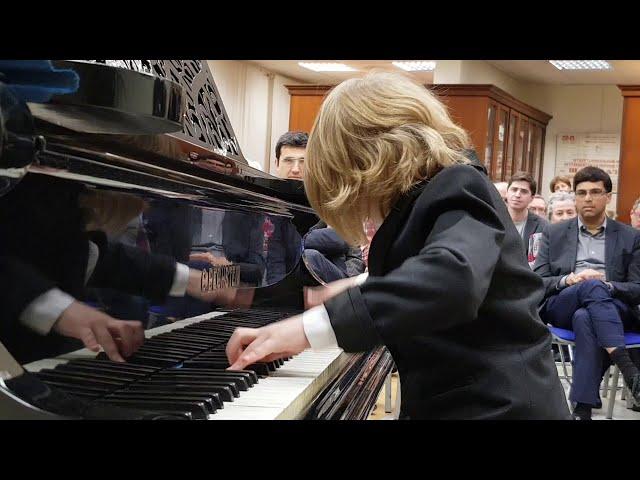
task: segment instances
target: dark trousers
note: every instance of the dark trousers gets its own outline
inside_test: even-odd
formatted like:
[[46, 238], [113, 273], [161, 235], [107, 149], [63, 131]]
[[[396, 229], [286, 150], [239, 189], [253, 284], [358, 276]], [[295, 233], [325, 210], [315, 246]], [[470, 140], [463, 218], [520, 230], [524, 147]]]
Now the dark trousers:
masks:
[[607, 286], [599, 280], [587, 280], [562, 290], [547, 300], [540, 312], [542, 320], [557, 327], [572, 330], [576, 335], [572, 385], [569, 400], [595, 406], [600, 404], [599, 388], [603, 374], [609, 364], [609, 357], [603, 349], [611, 347], [624, 347], [624, 331], [635, 327], [635, 320], [629, 306], [620, 300], [613, 298]]
[[334, 281], [348, 277], [344, 259], [337, 258], [335, 259], [330, 259], [317, 250], [313, 249], [304, 249], [304, 259], [308, 266], [319, 278], [328, 283]]

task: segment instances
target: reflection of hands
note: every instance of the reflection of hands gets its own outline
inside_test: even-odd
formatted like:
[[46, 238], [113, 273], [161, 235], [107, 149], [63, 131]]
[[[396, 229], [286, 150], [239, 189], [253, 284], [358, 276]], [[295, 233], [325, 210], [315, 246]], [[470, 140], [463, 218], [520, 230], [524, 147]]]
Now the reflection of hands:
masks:
[[305, 310], [321, 304], [327, 300], [358, 284], [358, 277], [350, 277], [331, 282], [323, 286], [315, 287], [304, 287], [304, 294]]
[[212, 265], [231, 265], [232, 263], [224, 257], [218, 257], [214, 256], [211, 252], [195, 252], [190, 254], [189, 259], [191, 261], [201, 261], [209, 263]]
[[74, 301], [61, 315], [54, 325], [53, 330], [62, 335], [81, 340], [88, 349], [98, 352], [101, 346], [109, 358], [114, 361], [121, 362], [125, 361], [123, 357], [131, 356], [144, 343], [144, 333], [141, 322], [117, 320], [102, 312], [76, 301]]
[[242, 370], [248, 365], [261, 361], [269, 361], [297, 354], [310, 346], [304, 331], [302, 315], [297, 316], [256, 329], [248, 328], [240, 328], [236, 329], [227, 344], [226, 352], [230, 365], [229, 370]]

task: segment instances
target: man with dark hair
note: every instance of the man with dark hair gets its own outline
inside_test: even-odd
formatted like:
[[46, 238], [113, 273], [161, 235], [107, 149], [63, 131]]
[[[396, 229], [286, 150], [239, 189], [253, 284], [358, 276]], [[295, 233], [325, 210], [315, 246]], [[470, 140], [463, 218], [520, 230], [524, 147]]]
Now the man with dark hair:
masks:
[[277, 176], [281, 178], [295, 179], [302, 180], [304, 172], [304, 163], [308, 138], [308, 134], [304, 132], [286, 132], [278, 140], [275, 151], [276, 159]]
[[591, 419], [591, 408], [602, 404], [599, 397], [599, 386], [604, 372], [610, 363], [615, 363], [621, 370], [623, 377], [635, 400], [640, 400], [640, 372], [631, 360], [625, 347], [624, 332], [637, 326], [638, 316], [637, 306], [640, 302], [640, 232], [626, 225], [606, 217], [606, 206], [611, 200], [612, 183], [608, 174], [597, 167], [584, 167], [573, 177], [578, 218], [550, 225], [544, 231], [534, 269], [544, 279], [545, 297], [540, 313], [542, 320], [555, 326], [574, 331], [576, 345], [572, 386], [570, 398], [575, 404], [573, 415], [577, 419]]
[[529, 246], [529, 239], [531, 235], [542, 232], [543, 228], [548, 223], [545, 219], [529, 211], [528, 208], [537, 190], [537, 186], [536, 182], [530, 174], [526, 172], [517, 172], [509, 179], [507, 193], [507, 205], [510, 216], [523, 240], [525, 251], [527, 251]]
[[541, 217], [546, 219], [547, 211], [547, 204], [544, 198], [541, 195], [537, 194], [533, 196], [533, 198], [529, 205], [528, 210], [533, 213]]

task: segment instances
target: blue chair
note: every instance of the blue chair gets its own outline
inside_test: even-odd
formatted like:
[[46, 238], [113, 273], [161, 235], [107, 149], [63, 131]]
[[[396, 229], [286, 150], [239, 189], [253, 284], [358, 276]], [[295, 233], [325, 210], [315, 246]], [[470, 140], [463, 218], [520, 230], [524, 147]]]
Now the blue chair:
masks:
[[[571, 362], [573, 362], [573, 349], [575, 346], [575, 333], [572, 331], [548, 325], [552, 338], [552, 342], [558, 346], [560, 353], [561, 361], [564, 374], [564, 378], [571, 386], [571, 377], [567, 371], [562, 345], [568, 346]], [[603, 392], [602, 396], [605, 398], [609, 395], [606, 418], [613, 419], [613, 410], [617, 393], [619, 380], [620, 370], [614, 363], [612, 376], [609, 375], [610, 369], [605, 373]], [[632, 332], [627, 332], [624, 336], [626, 349], [636, 348], [640, 348], [640, 333]], [[623, 395], [627, 389], [623, 381]], [[630, 392], [627, 392], [628, 404], [630, 397]]]

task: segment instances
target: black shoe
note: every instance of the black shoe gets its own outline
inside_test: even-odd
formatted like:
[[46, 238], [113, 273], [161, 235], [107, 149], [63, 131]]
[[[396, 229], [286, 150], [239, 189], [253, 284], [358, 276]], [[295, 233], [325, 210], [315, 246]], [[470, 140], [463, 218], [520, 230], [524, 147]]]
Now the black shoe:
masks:
[[636, 404], [640, 404], [640, 374], [635, 374], [632, 378], [631, 384], [630, 386], [627, 382], [627, 387], [628, 387], [634, 399]]
[[572, 415], [572, 419], [575, 420], [592, 420], [591, 415], [589, 414], [585, 414], [573, 412]]
[[575, 420], [591, 420], [592, 408], [590, 405], [582, 403], [577, 403], [572, 412], [572, 418]]

